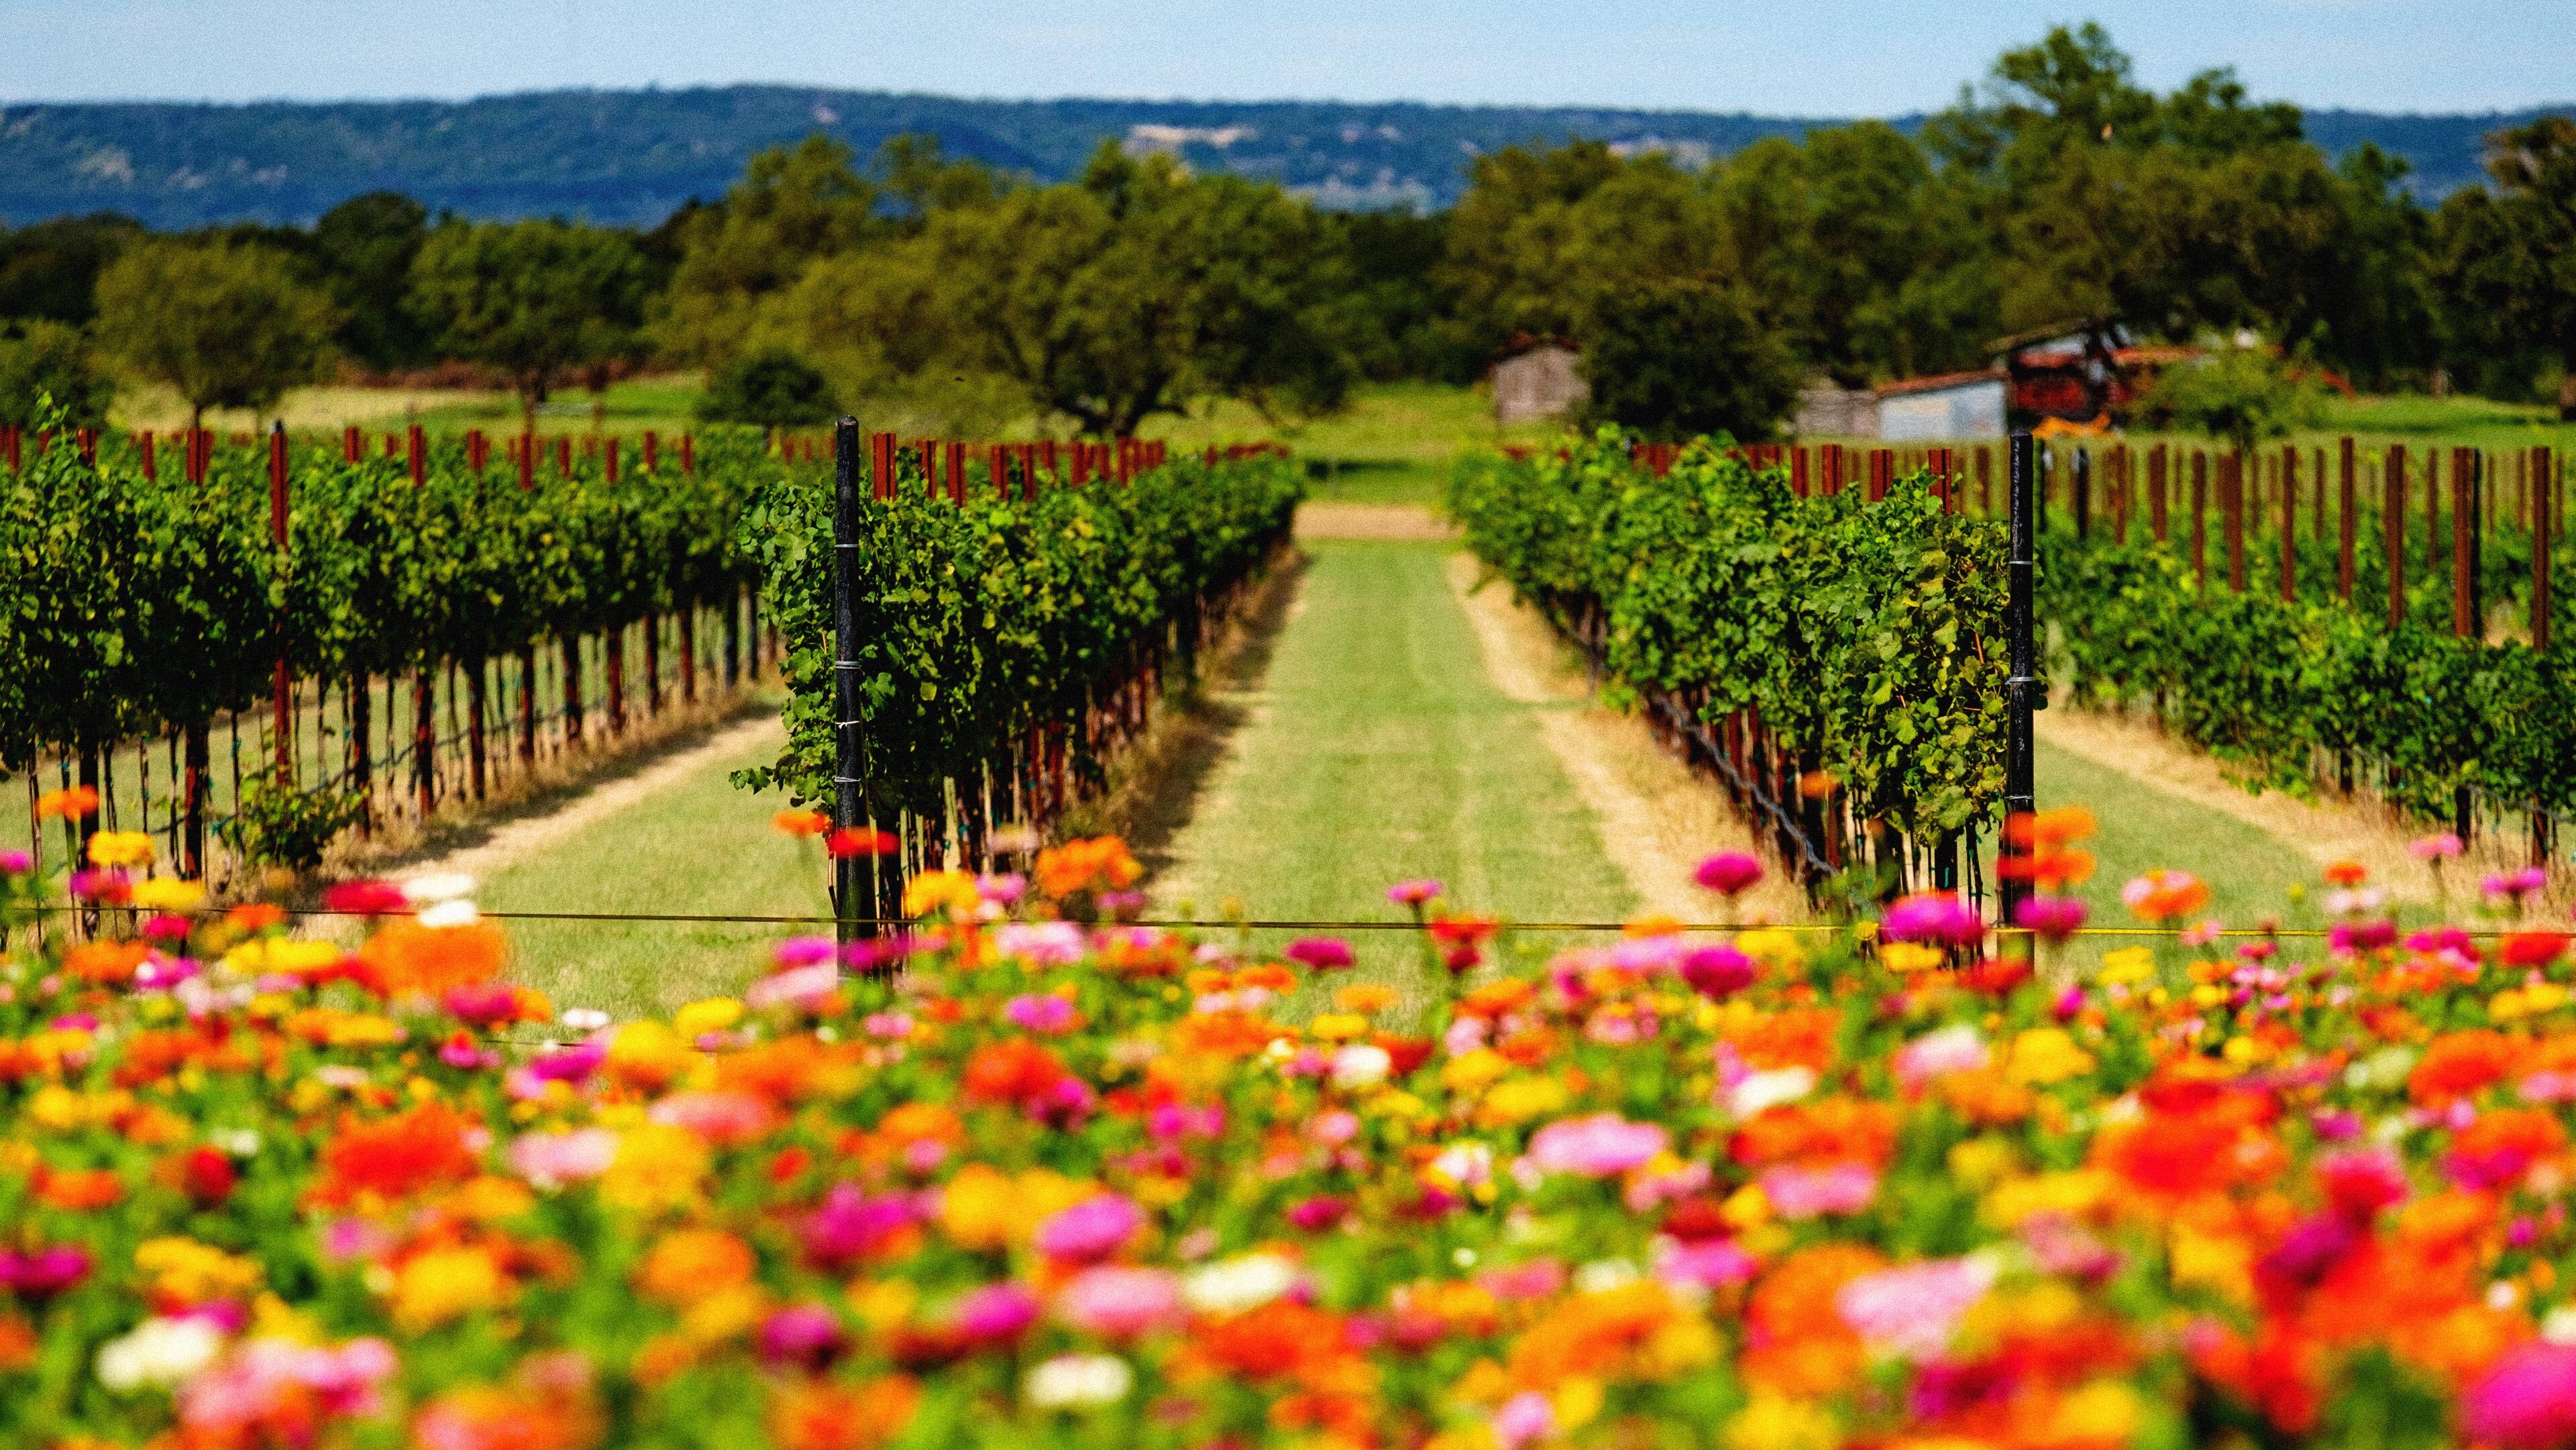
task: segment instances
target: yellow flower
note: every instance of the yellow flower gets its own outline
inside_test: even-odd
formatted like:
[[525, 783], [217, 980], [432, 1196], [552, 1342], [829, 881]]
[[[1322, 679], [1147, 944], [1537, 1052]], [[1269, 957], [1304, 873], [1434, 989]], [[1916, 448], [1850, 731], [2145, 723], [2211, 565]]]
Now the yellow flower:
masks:
[[2081, 1218], [2110, 1200], [2114, 1180], [2103, 1171], [2086, 1169], [2051, 1173], [2007, 1180], [1996, 1185], [1985, 1197], [1981, 1210], [1987, 1221], [2001, 1228], [2012, 1228], [2031, 1216], [2047, 1211]]
[[155, 857], [150, 835], [142, 832], [101, 831], [92, 837], [88, 847], [88, 858], [91, 866], [103, 868], [148, 866]]
[[225, 965], [243, 976], [252, 977], [276, 974], [303, 975], [336, 965], [346, 953], [343, 948], [328, 942], [277, 937], [257, 937], [235, 946], [224, 955]]
[[611, 1204], [636, 1209], [650, 1209], [680, 1205], [693, 1197], [710, 1165], [709, 1151], [696, 1135], [676, 1125], [646, 1122], [624, 1135], [609, 1169], [601, 1178], [600, 1195]]
[[1764, 928], [1738, 933], [1734, 943], [1737, 949], [1765, 965], [1777, 968], [1794, 968], [1803, 965], [1805, 959], [1795, 934], [1774, 928]]
[[692, 1041], [705, 1034], [724, 1031], [734, 1025], [744, 1014], [744, 1003], [734, 998], [712, 998], [689, 1003], [673, 1015], [673, 1026], [680, 1036]]
[[1599, 1415], [1605, 1401], [1604, 1389], [1599, 1381], [1588, 1376], [1576, 1375], [1568, 1378], [1559, 1385], [1551, 1398], [1551, 1407], [1557, 1427], [1561, 1430], [1570, 1430], [1588, 1423]]
[[516, 1180], [486, 1174], [475, 1177], [462, 1186], [449, 1206], [461, 1217], [480, 1222], [496, 1222], [520, 1216], [531, 1211], [536, 1206], [536, 1197], [531, 1188]]
[[1481, 1126], [1498, 1126], [1524, 1122], [1557, 1110], [1566, 1102], [1568, 1094], [1564, 1084], [1553, 1078], [1524, 1077], [1496, 1083], [1487, 1093], [1478, 1109], [1477, 1119]]
[[646, 1294], [679, 1306], [750, 1282], [758, 1266], [753, 1250], [738, 1237], [721, 1230], [700, 1228], [674, 1231], [657, 1240], [636, 1272], [636, 1286]]
[[975, 876], [965, 870], [944, 870], [925, 873], [906, 883], [901, 910], [906, 917], [918, 917], [935, 912], [944, 912], [959, 920], [971, 919], [982, 903]]
[[131, 892], [131, 904], [144, 909], [168, 912], [181, 912], [193, 910], [204, 902], [206, 892], [202, 883], [173, 877], [155, 877], [135, 884]]
[[1909, 975], [1938, 968], [1945, 960], [1944, 953], [1938, 948], [1915, 942], [1889, 942], [1879, 947], [1880, 960], [1891, 970], [1904, 975]]
[[604, 1063], [606, 1070], [627, 1083], [647, 1089], [661, 1089], [699, 1060], [696, 1051], [675, 1030], [656, 1021], [637, 1021], [620, 1027], [611, 1041]]
[[1475, 1093], [1497, 1081], [1510, 1071], [1511, 1063], [1499, 1053], [1486, 1048], [1477, 1048], [1446, 1063], [1441, 1070], [1441, 1082], [1451, 1091], [1464, 1094]]
[[415, 1256], [402, 1266], [395, 1280], [392, 1311], [398, 1325], [417, 1333], [471, 1313], [496, 1308], [509, 1300], [512, 1287], [490, 1254], [479, 1246], [431, 1250]]
[[2013, 1146], [1998, 1138], [1982, 1137], [1961, 1141], [1949, 1150], [1947, 1162], [1952, 1178], [1971, 1189], [1982, 1189], [1999, 1181], [2010, 1171], [2016, 1156]]
[[714, 1344], [746, 1333], [758, 1323], [769, 1307], [767, 1295], [758, 1284], [738, 1284], [713, 1292], [688, 1304], [682, 1316], [682, 1330], [690, 1338], [702, 1344]]
[[135, 1266], [152, 1277], [152, 1293], [189, 1305], [242, 1296], [258, 1285], [264, 1275], [260, 1264], [188, 1238], [172, 1236], [150, 1239], [139, 1245], [135, 1253]]
[[1396, 1005], [1401, 999], [1400, 994], [1390, 987], [1377, 983], [1358, 983], [1338, 989], [1334, 997], [1334, 1005], [1338, 1010], [1351, 1013], [1372, 1014]]
[[1725, 1427], [1724, 1438], [1728, 1450], [1835, 1450], [1841, 1440], [1839, 1428], [1828, 1413], [1813, 1403], [1767, 1392], [1758, 1396]]
[[849, 1287], [848, 1296], [853, 1312], [870, 1328], [881, 1333], [903, 1323], [908, 1319], [919, 1299], [919, 1291], [915, 1285], [905, 1280], [854, 1281]]
[[2119, 1380], [2099, 1379], [2060, 1400], [2049, 1417], [2047, 1441], [2054, 1444], [2123, 1445], [2133, 1442], [2144, 1414], [2136, 1390]]
[[2026, 1029], [2015, 1038], [2005, 1073], [2013, 1081], [2026, 1085], [2045, 1085], [2063, 1081], [2091, 1071], [2095, 1064], [2093, 1057], [2077, 1046], [2069, 1035], [2060, 1028], [2046, 1027]]
[[2170, 1279], [2178, 1289], [2201, 1284], [2238, 1304], [2248, 1306], [2253, 1303], [2252, 1250], [2245, 1240], [2233, 1234], [2205, 1232], [2185, 1219], [2172, 1225], [2169, 1248]]
[[1769, 1198], [1757, 1184], [1748, 1184], [1733, 1192], [1721, 1205], [1720, 1214], [1722, 1221], [1740, 1230], [1761, 1224], [1772, 1216]]
[[1028, 1235], [1037, 1221], [1096, 1193], [1096, 1185], [1037, 1168], [1013, 1178], [983, 1163], [970, 1163], [949, 1181], [942, 1197], [939, 1225], [953, 1243], [974, 1250], [998, 1250]]
[[1354, 1013], [1325, 1013], [1317, 1016], [1308, 1025], [1308, 1030], [1313, 1036], [1328, 1041], [1340, 1041], [1356, 1039], [1368, 1035], [1372, 1029], [1367, 1017]]
[[2143, 947], [2128, 947], [2106, 952], [2096, 980], [2107, 985], [2130, 984], [2145, 980], [2154, 974], [2154, 957], [2151, 949]]

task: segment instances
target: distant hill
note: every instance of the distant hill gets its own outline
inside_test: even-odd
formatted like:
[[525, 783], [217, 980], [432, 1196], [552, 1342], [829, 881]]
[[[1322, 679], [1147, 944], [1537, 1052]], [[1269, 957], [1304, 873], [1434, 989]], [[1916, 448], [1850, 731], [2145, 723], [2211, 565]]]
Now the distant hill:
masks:
[[[1471, 157], [1511, 144], [1594, 137], [1623, 150], [1663, 150], [1694, 164], [1769, 136], [1797, 136], [1827, 120], [1695, 112], [1291, 102], [1009, 101], [756, 85], [672, 90], [543, 92], [446, 102], [28, 104], [0, 107], [0, 219], [12, 224], [111, 209], [167, 230], [223, 221], [305, 222], [352, 194], [390, 188], [472, 216], [575, 215], [603, 223], [652, 226], [689, 198], [716, 198], [758, 149], [823, 131], [867, 154], [889, 135], [934, 133], [947, 151], [1051, 180], [1071, 174], [1103, 138], [1176, 153], [1195, 167], [1271, 178], [1328, 206], [1441, 208], [1457, 198]], [[2310, 135], [2337, 154], [2368, 139], [2415, 162], [2419, 190], [2435, 197], [2476, 179], [2480, 135], [2535, 113], [2434, 116], [2310, 111]]]

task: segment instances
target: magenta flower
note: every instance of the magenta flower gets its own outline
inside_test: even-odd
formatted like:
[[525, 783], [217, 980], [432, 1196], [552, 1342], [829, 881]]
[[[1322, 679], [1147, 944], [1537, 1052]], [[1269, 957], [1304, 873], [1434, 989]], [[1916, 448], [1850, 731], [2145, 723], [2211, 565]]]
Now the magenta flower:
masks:
[[1345, 1200], [1328, 1195], [1320, 1195], [1300, 1201], [1289, 1209], [1287, 1216], [1293, 1226], [1304, 1232], [1323, 1232], [1339, 1225], [1349, 1213], [1351, 1207]]
[[1006, 1280], [973, 1288], [958, 1300], [954, 1310], [954, 1321], [958, 1330], [974, 1341], [990, 1344], [1015, 1339], [1033, 1323], [1040, 1309], [1034, 1293], [1017, 1281]]
[[1130, 1199], [1114, 1193], [1102, 1193], [1052, 1214], [1038, 1224], [1033, 1237], [1034, 1247], [1051, 1259], [1079, 1263], [1097, 1262], [1116, 1253], [1145, 1226], [1144, 1215]]
[[2505, 1450], [2553, 1450], [2576, 1439], [2576, 1347], [2542, 1342], [2526, 1342], [2506, 1351], [2465, 1393], [2461, 1407], [2461, 1427], [2467, 1440]]
[[1680, 976], [1695, 992], [1713, 999], [1722, 999], [1753, 984], [1758, 970], [1752, 959], [1730, 944], [1693, 949], [1680, 962]]
[[1947, 892], [1926, 892], [1907, 895], [1888, 906], [1880, 921], [1881, 934], [1888, 939], [1964, 948], [1981, 944], [1985, 934], [1985, 925], [1974, 907], [1958, 896]]
[[838, 1268], [863, 1257], [915, 1221], [914, 1204], [904, 1196], [868, 1196], [855, 1184], [844, 1182], [833, 1185], [819, 1208], [805, 1219], [799, 1229], [807, 1256], [821, 1265]]
[[1055, 1308], [1060, 1318], [1078, 1330], [1115, 1338], [1131, 1338], [1178, 1322], [1182, 1316], [1181, 1282], [1168, 1270], [1110, 1266], [1088, 1268], [1068, 1282], [1057, 1296]]
[[1285, 948], [1284, 956], [1314, 971], [1350, 969], [1355, 961], [1353, 952], [1347, 941], [1334, 937], [1307, 937], [1294, 940]]
[[0, 875], [25, 875], [33, 870], [33, 860], [30, 854], [23, 851], [9, 850], [0, 852]]
[[2063, 942], [2082, 926], [2087, 914], [2085, 903], [2074, 897], [2040, 895], [2023, 899], [2017, 906], [2014, 914], [2015, 924], [2030, 930], [2042, 938], [2052, 942]]
[[1016, 995], [1006, 1003], [1003, 1012], [1005, 1019], [1025, 1030], [1044, 1035], [1060, 1034], [1074, 1026], [1076, 1011], [1071, 1003], [1051, 993]]
[[43, 1300], [70, 1288], [87, 1278], [93, 1266], [89, 1252], [76, 1245], [55, 1245], [23, 1253], [0, 1250], [0, 1282], [24, 1298]]
[[607, 1049], [604, 1043], [588, 1042], [540, 1055], [529, 1061], [527, 1069], [538, 1081], [559, 1081], [576, 1084], [586, 1081], [605, 1060]]
[[1442, 894], [1444, 887], [1440, 881], [1428, 879], [1402, 881], [1388, 889], [1388, 899], [1395, 904], [1417, 907]]
[[2329, 942], [2331, 950], [2341, 953], [2358, 954], [2384, 949], [2394, 944], [2398, 936], [2398, 927], [2392, 919], [2366, 919], [2338, 922], [2331, 928]]
[[2539, 867], [2528, 867], [2510, 872], [2487, 875], [2481, 882], [2481, 892], [2487, 897], [2508, 899], [2518, 907], [2527, 896], [2545, 889], [2547, 885], [2546, 871]]
[[1758, 859], [1747, 853], [1730, 851], [1712, 855], [1700, 862], [1693, 875], [1698, 885], [1732, 899], [1742, 894], [1761, 879], [1764, 870]]
[[766, 1317], [759, 1328], [759, 1346], [763, 1358], [774, 1364], [799, 1364], [812, 1368], [828, 1363], [844, 1346], [847, 1339], [836, 1316], [828, 1307], [813, 1302], [783, 1308]]
[[1559, 1120], [1541, 1129], [1532, 1138], [1527, 1156], [1533, 1165], [1548, 1173], [1564, 1172], [1595, 1179], [1612, 1176], [1647, 1163], [1668, 1146], [1669, 1136], [1663, 1126], [1632, 1122], [1608, 1112], [1585, 1117]]

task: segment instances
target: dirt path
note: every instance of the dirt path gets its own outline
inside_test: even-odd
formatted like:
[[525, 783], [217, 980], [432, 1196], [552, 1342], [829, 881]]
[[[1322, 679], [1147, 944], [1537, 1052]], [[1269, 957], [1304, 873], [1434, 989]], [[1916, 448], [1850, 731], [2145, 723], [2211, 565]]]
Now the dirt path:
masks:
[[[1604, 846], [1647, 912], [1687, 920], [1707, 919], [1718, 903], [1691, 879], [1696, 863], [1716, 850], [1754, 850], [1754, 839], [1720, 789], [1696, 774], [1660, 742], [1643, 719], [1602, 707], [1572, 656], [1538, 615], [1515, 600], [1501, 580], [1479, 584], [1481, 570], [1463, 551], [1448, 559], [1448, 580], [1479, 638], [1488, 676], [1505, 696], [1534, 708], [1539, 733], [1577, 792], [1601, 823]], [[1798, 893], [1776, 872], [1746, 898], [1746, 909], [1769, 920], [1793, 919], [1801, 906]]]

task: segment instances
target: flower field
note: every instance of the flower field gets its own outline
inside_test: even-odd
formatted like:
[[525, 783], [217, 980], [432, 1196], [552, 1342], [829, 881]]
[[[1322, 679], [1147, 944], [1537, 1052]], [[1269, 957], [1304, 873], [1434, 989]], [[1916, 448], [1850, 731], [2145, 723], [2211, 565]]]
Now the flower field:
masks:
[[[1114, 839], [1046, 851], [1027, 878], [925, 873], [908, 887], [914, 932], [852, 946], [790, 938], [744, 996], [614, 1025], [509, 984], [507, 941], [453, 880], [343, 884], [328, 907], [373, 918], [354, 948], [306, 936], [273, 905], [191, 912], [191, 889], [144, 871], [150, 844], [113, 832], [80, 887], [137, 924], [68, 948], [27, 945], [42, 887], [22, 860], [0, 861], [12, 947], [0, 993], [0, 1441], [33, 1446], [372, 1446], [512, 1450], [600, 1446], [1279, 1445], [1509, 1450], [1563, 1444], [1825, 1450], [1838, 1445], [2562, 1444], [2576, 1438], [2576, 1310], [2562, 1306], [2576, 1048], [2561, 935], [2396, 922], [2355, 867], [2328, 872], [2329, 934], [2150, 935], [2079, 985], [1948, 898], [1913, 896], [1860, 925], [1687, 936], [1658, 923], [1540, 962], [1426, 881], [1390, 893], [1417, 918], [1432, 1006], [1410, 1021], [1336, 938], [1303, 939], [1272, 960], [1101, 915], [1137, 874]], [[2206, 894], [2168, 872], [2123, 893], [2150, 923], [2185, 924]], [[2045, 875], [2081, 874], [2081, 814], [2056, 813], [2027, 833]], [[1758, 868], [1720, 857], [1701, 870], [1716, 900]]]

